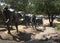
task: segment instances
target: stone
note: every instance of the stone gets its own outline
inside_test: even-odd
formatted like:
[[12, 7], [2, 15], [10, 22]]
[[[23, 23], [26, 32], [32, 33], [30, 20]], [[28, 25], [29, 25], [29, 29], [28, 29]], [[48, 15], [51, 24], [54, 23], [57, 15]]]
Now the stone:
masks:
[[43, 31], [45, 32], [39, 32], [37, 35], [36, 33], [34, 39], [43, 40], [49, 39], [53, 37], [58, 36], [57, 32], [53, 29], [55, 28], [49, 28], [51, 27], [47, 28]]
[[46, 34], [42, 32], [40, 33], [35, 35], [35, 39], [41, 40], [45, 40], [46, 38]]
[[46, 30], [45, 29], [45, 28], [41, 26], [36, 28], [39, 30], [42, 31]]
[[6, 40], [13, 40], [13, 37], [9, 34], [5, 32], [1, 34], [1, 39]]

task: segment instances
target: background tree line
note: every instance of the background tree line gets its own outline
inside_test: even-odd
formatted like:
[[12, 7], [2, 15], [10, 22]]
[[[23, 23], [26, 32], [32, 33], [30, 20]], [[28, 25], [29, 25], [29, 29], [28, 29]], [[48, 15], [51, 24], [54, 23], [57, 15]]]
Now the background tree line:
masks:
[[41, 14], [47, 14], [49, 11], [50, 15], [52, 13], [56, 13], [54, 14], [59, 13], [60, 7], [60, 0], [0, 0], [6, 3], [11, 5], [11, 7], [18, 11], [24, 11], [28, 13], [32, 13]]
[[[3, 0], [4, 2], [11, 5], [11, 7], [15, 9], [17, 11], [25, 11], [23, 12], [27, 13], [40, 14], [47, 14], [49, 19], [50, 25], [51, 27], [53, 24], [55, 14], [56, 15], [60, 14], [60, 0]], [[2, 0], [1, 0], [1, 1], [2, 1]]]

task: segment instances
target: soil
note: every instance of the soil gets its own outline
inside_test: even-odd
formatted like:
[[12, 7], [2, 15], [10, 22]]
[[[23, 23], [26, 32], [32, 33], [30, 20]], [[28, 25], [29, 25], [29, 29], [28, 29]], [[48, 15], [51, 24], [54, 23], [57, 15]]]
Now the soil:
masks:
[[[34, 39], [35, 35], [41, 32], [42, 31], [36, 31], [36, 30], [31, 27], [33, 26], [29, 26], [27, 27], [23, 25], [19, 25], [18, 27], [19, 31], [19, 33], [16, 32], [16, 30], [15, 26], [13, 26], [14, 30], [11, 30], [11, 34], [13, 35], [8, 34], [6, 28], [5, 27], [1, 27], [0, 30], [0, 43], [59, 43], [60, 41], [60, 31], [57, 30], [52, 27], [49, 27], [49, 23], [48, 19], [43, 19], [43, 26], [39, 26], [36, 28], [42, 27], [43, 30], [44, 27], [49, 30], [47, 30], [49, 33], [50, 30], [49, 29], [53, 28], [57, 33], [58, 35], [56, 39], [54, 39], [55, 37], [52, 39], [40, 40]], [[57, 20], [58, 19], [54, 20], [54, 26], [60, 24], [59, 20], [58, 22]], [[29, 38], [32, 37], [31, 39]], [[20, 32], [21, 32], [21, 33], [20, 34]], [[20, 39], [20, 40], [19, 41], [19, 39]]]

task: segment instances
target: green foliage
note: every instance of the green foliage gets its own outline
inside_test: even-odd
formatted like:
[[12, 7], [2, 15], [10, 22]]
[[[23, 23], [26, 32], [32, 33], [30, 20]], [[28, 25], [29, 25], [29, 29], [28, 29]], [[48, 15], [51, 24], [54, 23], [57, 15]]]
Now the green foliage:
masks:
[[[33, 8], [34, 12], [34, 13], [38, 14], [42, 13], [49, 14], [47, 13], [52, 14], [60, 14], [60, 1], [58, 0], [29, 0], [29, 3], [30, 1], [31, 5], [27, 7], [30, 7], [28, 10], [31, 12], [33, 12], [31, 9]], [[32, 4], [35, 4], [34, 5], [34, 7], [32, 7], [31, 6]], [[29, 10], [29, 9], [30, 9], [31, 10]]]
[[49, 0], [48, 0], [46, 1], [45, 2], [45, 6], [44, 4], [45, 8], [45, 13], [54, 14], [58, 14], [60, 11], [59, 12], [60, 8], [60, 4], [59, 4], [56, 2], [60, 0], [50, 0], [50, 3]]
[[35, 5], [33, 4], [29, 5], [27, 5], [26, 9], [27, 13], [34, 13], [36, 9], [35, 10]]
[[6, 3], [11, 4], [12, 8], [13, 8], [18, 11], [18, 10], [25, 11], [26, 9], [26, 5], [27, 7], [28, 0], [5, 0]]
[[21, 10], [19, 11], [23, 11], [28, 13], [32, 13], [41, 14], [42, 13], [49, 14], [47, 13], [52, 14], [60, 14], [60, 0], [4, 0], [7, 4], [11, 4], [13, 6], [11, 7], [18, 11]]
[[43, 13], [44, 8], [43, 4], [44, 6], [44, 2], [41, 0], [29, 0], [27, 1], [31, 4], [28, 4], [27, 8], [29, 9], [27, 9], [28, 13], [30, 12], [31, 13], [38, 14]]

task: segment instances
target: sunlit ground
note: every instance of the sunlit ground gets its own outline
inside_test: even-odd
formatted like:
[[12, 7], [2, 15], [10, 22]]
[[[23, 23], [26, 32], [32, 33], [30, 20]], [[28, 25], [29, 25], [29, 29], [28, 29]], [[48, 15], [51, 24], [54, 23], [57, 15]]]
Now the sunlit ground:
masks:
[[[18, 26], [18, 29], [20, 32], [23, 32], [23, 33], [32, 33], [36, 35], [38, 34], [38, 32], [36, 32], [37, 31], [32, 28], [32, 26], [28, 26], [28, 28], [26, 28], [26, 26], [20, 25]], [[4, 38], [8, 39], [8, 40], [2, 40], [0, 42], [3, 43], [7, 41], [7, 43], [9, 42], [9, 43], [18, 43], [12, 40], [12, 41], [8, 41], [11, 40], [11, 39], [8, 38], [12, 37], [7, 32], [6, 28], [2, 28], [1, 26], [0, 30], [5, 30], [5, 31], [2, 31], [0, 32], [0, 36], [2, 36]], [[53, 32], [54, 30], [50, 30], [50, 29], [55, 29], [51, 27], [48, 27], [49, 24], [49, 20], [48, 19], [43, 19], [43, 26], [38, 26], [37, 29], [42, 29], [43, 31], [44, 27], [43, 26], [46, 26], [46, 30], [43, 32], [43, 35], [45, 32], [46, 34], [50, 32]], [[16, 29], [15, 26], [13, 26], [14, 30], [11, 30], [11, 32], [13, 35], [16, 36], [17, 32], [16, 32]], [[60, 23], [59, 21], [57, 21], [57, 19], [54, 20], [54, 25], [59, 25]], [[39, 41], [35, 41], [40, 43]], [[33, 42], [30, 42], [30, 43], [33, 43], [34, 41]], [[27, 43], [29, 43], [28, 41]], [[60, 31], [59, 34], [60, 34]], [[23, 42], [20, 42], [23, 43]], [[41, 35], [40, 35], [41, 36]], [[25, 37], [25, 36], [24, 36]], [[6, 37], [7, 37], [7, 38]], [[33, 37], [32, 37], [33, 38]], [[19, 42], [18, 42], [19, 43]]]

